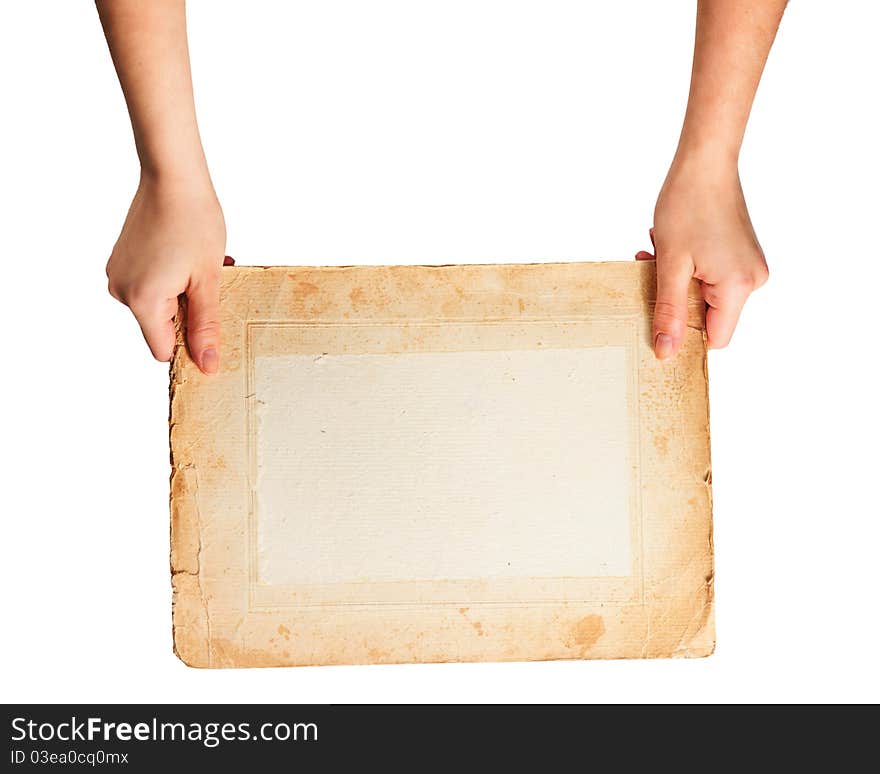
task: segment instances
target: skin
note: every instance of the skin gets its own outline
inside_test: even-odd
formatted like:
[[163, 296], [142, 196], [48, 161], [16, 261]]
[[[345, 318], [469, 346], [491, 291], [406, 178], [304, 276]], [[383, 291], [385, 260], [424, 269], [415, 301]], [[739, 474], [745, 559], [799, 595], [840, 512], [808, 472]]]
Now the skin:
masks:
[[693, 276], [700, 280], [707, 307], [706, 323], [709, 347], [720, 348], [728, 345], [748, 295], [768, 280], [768, 268], [751, 223], [739, 179], [738, 160], [745, 129], [760, 78], [786, 5], [786, 0], [701, 0], [698, 4], [693, 68], [688, 105], [678, 147], [656, 204], [651, 239], [655, 252], [640, 251], [637, 260], [656, 259], [658, 283], [653, 329], [655, 355], [663, 360], [678, 353], [686, 329], [688, 284]]
[[141, 171], [138, 189], [107, 266], [110, 294], [130, 307], [156, 360], [169, 361], [175, 344], [173, 319], [178, 309], [178, 295], [185, 294], [187, 301], [187, 343], [193, 359], [205, 373], [215, 373], [219, 366], [220, 338], [219, 311], [219, 278], [224, 259], [226, 236], [223, 214], [211, 181], [196, 121], [186, 31], [185, 4], [183, 0], [98, 0], [97, 7], [130, 114]]
[[[110, 293], [131, 309], [155, 358], [164, 362], [172, 357], [175, 341], [173, 322], [181, 295], [186, 297], [186, 336], [190, 354], [205, 374], [218, 371], [220, 347], [219, 282], [226, 241], [223, 213], [211, 181], [197, 126], [188, 51], [184, 0], [97, 0], [96, 4], [130, 114], [141, 171], [137, 192], [107, 266]], [[739, 153], [755, 93], [787, 0], [699, 0], [690, 95], [678, 147], [656, 204], [651, 238], [655, 252], [640, 251], [637, 260], [656, 260], [658, 283], [654, 322], [654, 349], [658, 359], [673, 357], [679, 349], [686, 329], [688, 284], [693, 276], [700, 280], [707, 307], [707, 334], [711, 348], [727, 346], [748, 295], [767, 281], [768, 269], [749, 217], [738, 174]]]

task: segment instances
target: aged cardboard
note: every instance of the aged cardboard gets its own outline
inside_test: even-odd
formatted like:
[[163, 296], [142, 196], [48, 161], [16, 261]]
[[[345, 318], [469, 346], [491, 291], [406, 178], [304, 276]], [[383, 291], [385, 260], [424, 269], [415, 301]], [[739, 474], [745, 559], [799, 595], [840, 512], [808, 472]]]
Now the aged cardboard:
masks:
[[687, 335], [677, 359], [659, 363], [652, 354], [650, 333], [655, 281], [652, 262], [507, 265], [223, 268], [221, 373], [202, 376], [180, 344], [171, 367], [171, 556], [175, 652], [191, 667], [234, 667], [409, 662], [706, 656], [714, 649], [712, 520], [704, 308], [696, 282], [691, 286]]

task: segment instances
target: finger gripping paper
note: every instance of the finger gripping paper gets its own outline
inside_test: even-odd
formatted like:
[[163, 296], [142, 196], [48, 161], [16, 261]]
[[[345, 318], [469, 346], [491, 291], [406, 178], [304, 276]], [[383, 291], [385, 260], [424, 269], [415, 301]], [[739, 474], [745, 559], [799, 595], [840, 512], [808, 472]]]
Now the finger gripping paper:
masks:
[[696, 283], [691, 287], [682, 352], [673, 360], [658, 362], [651, 353], [654, 266], [651, 262], [499, 265], [344, 267], [225, 267], [221, 287], [222, 351], [219, 375], [203, 376], [180, 344], [171, 367], [171, 554], [175, 651], [191, 667], [234, 667], [372, 663], [704, 656], [714, 648], [711, 489], [704, 310]]

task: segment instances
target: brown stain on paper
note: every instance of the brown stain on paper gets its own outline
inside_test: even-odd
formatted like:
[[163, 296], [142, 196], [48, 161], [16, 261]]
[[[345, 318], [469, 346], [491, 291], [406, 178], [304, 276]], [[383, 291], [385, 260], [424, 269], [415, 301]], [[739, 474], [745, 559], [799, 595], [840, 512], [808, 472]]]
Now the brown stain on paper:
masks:
[[653, 441], [657, 452], [661, 455], [666, 455], [668, 451], [669, 440], [667, 435], [658, 433], [654, 435]]
[[313, 283], [305, 281], [298, 281], [297, 286], [298, 294], [301, 296], [308, 296], [319, 292], [320, 288]]
[[478, 636], [485, 636], [486, 634], [481, 621], [477, 621], [471, 620], [467, 614], [469, 610], [468, 606], [459, 608], [459, 612], [474, 629]]
[[348, 296], [354, 310], [357, 311], [359, 307], [368, 302], [368, 298], [366, 293], [362, 287], [356, 287], [350, 292]]
[[604, 619], [599, 615], [587, 615], [574, 623], [569, 629], [563, 641], [566, 648], [577, 649], [583, 654], [591, 649], [605, 633]]

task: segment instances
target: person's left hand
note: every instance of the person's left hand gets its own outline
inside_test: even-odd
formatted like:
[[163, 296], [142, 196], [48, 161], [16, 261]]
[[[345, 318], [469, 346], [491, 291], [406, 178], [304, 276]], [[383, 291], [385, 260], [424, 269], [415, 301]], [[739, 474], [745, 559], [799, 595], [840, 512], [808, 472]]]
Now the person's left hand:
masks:
[[687, 295], [689, 282], [694, 276], [701, 281], [704, 300], [707, 304], [706, 323], [709, 348], [723, 348], [729, 343], [744, 304], [750, 294], [768, 280], [767, 264], [751, 224], [735, 164], [717, 164], [703, 159], [688, 158], [674, 161], [657, 201], [654, 216], [654, 227], [650, 233], [655, 252], [639, 251], [636, 260], [656, 260], [658, 283], [653, 328], [654, 353], [660, 360], [674, 356], [680, 348], [687, 325]]

